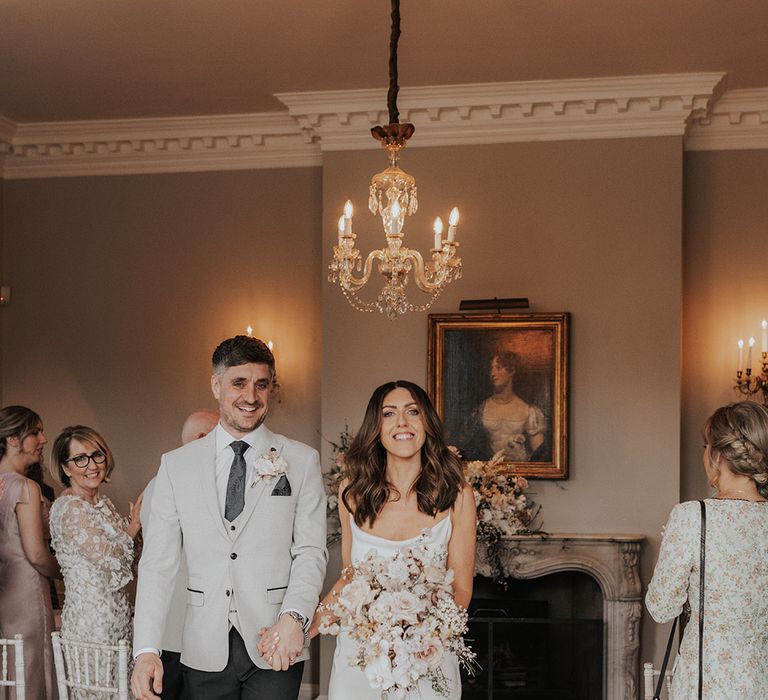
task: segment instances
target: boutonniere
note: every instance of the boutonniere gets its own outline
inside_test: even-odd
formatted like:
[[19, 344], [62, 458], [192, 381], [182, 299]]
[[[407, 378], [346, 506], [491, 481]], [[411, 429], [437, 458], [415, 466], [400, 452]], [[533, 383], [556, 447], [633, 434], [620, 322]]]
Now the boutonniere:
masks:
[[256, 477], [251, 486], [254, 487], [258, 480], [262, 478], [270, 480], [274, 478], [285, 474], [288, 466], [286, 461], [274, 446], [269, 451], [257, 459], [255, 466], [255, 471]]

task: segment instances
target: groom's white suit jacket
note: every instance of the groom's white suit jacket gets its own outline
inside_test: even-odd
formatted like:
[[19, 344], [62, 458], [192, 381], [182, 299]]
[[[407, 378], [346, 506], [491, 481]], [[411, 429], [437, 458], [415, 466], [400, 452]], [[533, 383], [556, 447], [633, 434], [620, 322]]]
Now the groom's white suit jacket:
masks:
[[[293, 608], [311, 620], [319, 598], [326, 570], [326, 502], [318, 453], [304, 444], [273, 433], [261, 425], [252, 448], [260, 457], [276, 447], [286, 462], [291, 495], [271, 495], [280, 477], [266, 478], [255, 476], [246, 485], [245, 504], [234, 531], [221, 514], [215, 482], [215, 432], [164, 455], [155, 482], [147, 537], [140, 562], [134, 628], [134, 653], [147, 648], [161, 649], [165, 620], [183, 547], [188, 566], [187, 602], [180, 661], [190, 667], [205, 671], [220, 671], [227, 665], [230, 604], [235, 593], [238, 626], [252, 661], [261, 668], [270, 668], [257, 651], [259, 628], [273, 626], [280, 611]], [[308, 659], [306, 650], [299, 659]]]

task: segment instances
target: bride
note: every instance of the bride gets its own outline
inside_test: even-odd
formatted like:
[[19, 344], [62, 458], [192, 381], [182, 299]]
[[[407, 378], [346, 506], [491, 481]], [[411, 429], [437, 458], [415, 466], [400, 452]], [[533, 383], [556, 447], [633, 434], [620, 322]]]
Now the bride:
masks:
[[[471, 599], [474, 570], [476, 519], [474, 493], [464, 479], [461, 460], [446, 446], [442, 424], [427, 394], [418, 385], [399, 379], [378, 387], [370, 398], [362, 424], [346, 456], [347, 474], [339, 489], [339, 514], [342, 531], [342, 563], [344, 569], [361, 560], [372, 548], [380, 555], [393, 557], [398, 549], [414, 542], [426, 528], [429, 532], [429, 542], [447, 546], [447, 567], [455, 570], [454, 597], [458, 605], [467, 607]], [[380, 700], [380, 691], [372, 689], [362, 669], [348, 665], [348, 659], [356, 655], [355, 643], [342, 633], [338, 636], [329, 689], [329, 700]], [[461, 689], [458, 662], [454, 655], [446, 655], [442, 662], [442, 671], [449, 682], [451, 699], [461, 698]], [[439, 698], [427, 680], [421, 680], [413, 696], [426, 700]], [[342, 575], [320, 605], [331, 601], [347, 583]], [[317, 613], [309, 634], [317, 635], [321, 616]]]

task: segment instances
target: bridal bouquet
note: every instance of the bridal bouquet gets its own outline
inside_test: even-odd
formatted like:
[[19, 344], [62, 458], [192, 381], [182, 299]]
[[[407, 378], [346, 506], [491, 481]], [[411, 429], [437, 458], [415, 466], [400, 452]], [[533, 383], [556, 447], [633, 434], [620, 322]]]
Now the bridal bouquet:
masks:
[[453, 653], [465, 668], [472, 671], [476, 655], [464, 642], [462, 636], [467, 630], [467, 612], [456, 605], [452, 591], [453, 571], [445, 568], [445, 548], [427, 545], [426, 537], [422, 536], [414, 545], [402, 549], [392, 558], [381, 557], [372, 550], [365, 559], [345, 572], [346, 583], [332, 603], [325, 606], [325, 614], [320, 629], [322, 633], [336, 635], [343, 631], [357, 644], [357, 654], [349, 659], [350, 665], [360, 667], [372, 688], [380, 690], [384, 699], [403, 699], [423, 679], [427, 679], [435, 693], [445, 696], [450, 692], [449, 682], [440, 667], [444, 654]]

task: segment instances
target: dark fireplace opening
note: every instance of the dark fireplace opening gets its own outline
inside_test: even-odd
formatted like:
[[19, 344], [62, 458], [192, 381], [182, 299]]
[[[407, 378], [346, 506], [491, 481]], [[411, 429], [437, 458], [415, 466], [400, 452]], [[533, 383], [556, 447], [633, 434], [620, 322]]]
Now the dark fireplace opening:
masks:
[[510, 579], [507, 589], [484, 577], [475, 577], [473, 597], [469, 608], [470, 618], [467, 640], [477, 653], [481, 669], [473, 676], [462, 675], [464, 700], [491, 700], [535, 698], [541, 700], [603, 700], [603, 643], [604, 633], [602, 593], [596, 581], [590, 575], [580, 572], [560, 572], [539, 578], [526, 580]]

